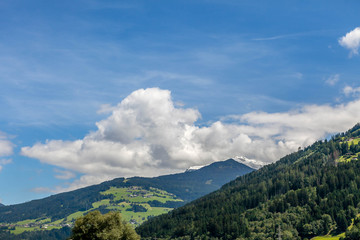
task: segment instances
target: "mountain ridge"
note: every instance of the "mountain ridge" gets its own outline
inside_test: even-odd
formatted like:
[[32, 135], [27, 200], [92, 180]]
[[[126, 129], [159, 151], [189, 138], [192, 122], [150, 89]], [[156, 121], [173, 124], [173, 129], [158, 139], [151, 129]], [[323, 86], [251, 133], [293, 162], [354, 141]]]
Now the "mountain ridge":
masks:
[[[132, 178], [118, 178], [95, 185], [64, 193], [57, 194], [41, 199], [34, 200], [20, 204], [0, 207], [0, 224], [8, 223], [7, 224], [33, 219], [31, 224], [35, 225], [44, 221], [49, 222], [48, 225], [59, 221], [66, 225], [71, 221], [72, 216], [86, 213], [97, 209], [104, 213], [116, 207], [123, 210], [123, 214], [127, 215], [133, 212], [134, 217], [141, 214], [136, 211], [147, 211], [151, 208], [167, 211], [185, 204], [196, 198], [219, 188], [224, 184], [240, 175], [253, 171], [253, 169], [232, 160], [227, 160], [214, 163], [195, 171], [167, 175], [151, 178], [134, 177]], [[138, 218], [132, 222], [135, 224], [138, 220]], [[159, 211], [156, 214], [164, 213]]]

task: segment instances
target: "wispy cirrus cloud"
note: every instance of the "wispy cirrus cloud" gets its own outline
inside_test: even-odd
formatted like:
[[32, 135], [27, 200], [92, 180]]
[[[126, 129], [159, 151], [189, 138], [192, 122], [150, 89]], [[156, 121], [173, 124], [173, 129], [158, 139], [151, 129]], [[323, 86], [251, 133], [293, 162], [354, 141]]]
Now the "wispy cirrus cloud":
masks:
[[[199, 111], [195, 109], [176, 106], [172, 100], [170, 91], [156, 88], [136, 90], [111, 109], [111, 115], [96, 123], [97, 131], [87, 134], [84, 138], [74, 141], [52, 140], [22, 148], [21, 153], [25, 156], [38, 159], [42, 162], [60, 167], [69, 171], [81, 173], [82, 177], [76, 180], [67, 188], [58, 188], [57, 191], [73, 189], [121, 176], [152, 176], [182, 171], [190, 166], [202, 165], [240, 155], [253, 159], [262, 164], [267, 164], [275, 161], [286, 154], [297, 150], [299, 146], [306, 146], [333, 133], [344, 131], [354, 125], [360, 118], [360, 99], [348, 103], [333, 106], [327, 105], [307, 105], [291, 111], [275, 113], [257, 112], [251, 112], [247, 114], [227, 116], [223, 120], [214, 122], [206, 126], [200, 126], [195, 123], [201, 116]], [[61, 176], [68, 176], [66, 172], [61, 172]]]
[[279, 35], [268, 37], [257, 38], [253, 38], [252, 40], [257, 41], [269, 41], [281, 39], [285, 38], [294, 37], [298, 36], [300, 34], [285, 34], [283, 35]]
[[0, 159], [0, 172], [3, 168], [3, 166], [8, 164], [12, 163], [12, 159]]
[[36, 193], [46, 193], [53, 192], [50, 188], [44, 187], [37, 187], [32, 189], [29, 191]]
[[125, 78], [123, 81], [126, 82], [130, 81], [135, 82], [145, 83], [149, 81], [157, 79], [156, 80], [157, 82], [168, 81], [179, 81], [188, 83], [194, 85], [200, 86], [205, 85], [209, 85], [214, 83], [212, 79], [191, 75], [182, 74], [170, 72], [154, 70], [150, 70], [152, 71], [146, 71], [141, 74], [134, 77]]
[[334, 86], [340, 79], [340, 74], [335, 74], [333, 75], [332, 75], [328, 78], [327, 78], [325, 82], [327, 85]]
[[350, 50], [350, 57], [358, 54], [358, 50], [360, 46], [360, 27], [358, 27], [353, 30], [349, 32], [344, 36], [339, 39], [338, 41], [341, 46]]
[[251, 40], [258, 41], [271, 41], [276, 40], [289, 38], [293, 38], [301, 36], [305, 36], [309, 35], [318, 34], [326, 31], [324, 30], [317, 30], [319, 31], [314, 31], [300, 32], [296, 33], [282, 34], [266, 37], [254, 38]]
[[54, 172], [58, 174], [55, 175], [55, 178], [63, 180], [68, 180], [73, 178], [76, 177], [76, 173], [75, 175], [73, 172], [65, 170], [55, 169], [54, 168]]

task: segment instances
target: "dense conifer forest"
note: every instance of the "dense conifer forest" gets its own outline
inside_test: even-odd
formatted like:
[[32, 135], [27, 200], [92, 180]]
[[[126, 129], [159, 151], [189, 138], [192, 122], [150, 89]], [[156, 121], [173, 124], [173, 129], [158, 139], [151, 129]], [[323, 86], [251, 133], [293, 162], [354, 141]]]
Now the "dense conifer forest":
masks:
[[151, 219], [137, 228], [137, 232], [144, 238], [177, 238], [192, 239], [196, 238], [233, 239], [276, 239], [280, 231], [281, 239], [309, 239], [315, 236], [324, 235], [330, 232], [344, 232], [358, 213], [360, 205], [360, 163], [359, 159], [360, 147], [359, 143], [360, 133], [360, 125], [358, 124], [346, 133], [339, 134], [328, 140], [319, 141], [308, 147], [286, 156], [275, 163], [266, 166], [259, 170], [238, 178], [224, 186], [219, 190], [171, 212]]

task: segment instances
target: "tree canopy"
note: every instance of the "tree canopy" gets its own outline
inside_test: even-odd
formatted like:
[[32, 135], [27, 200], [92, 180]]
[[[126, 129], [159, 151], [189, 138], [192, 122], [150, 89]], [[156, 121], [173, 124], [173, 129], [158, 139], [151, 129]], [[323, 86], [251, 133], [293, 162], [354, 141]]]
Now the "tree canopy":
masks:
[[110, 212], [106, 214], [102, 215], [99, 211], [93, 211], [84, 216], [77, 219], [74, 226], [72, 230], [72, 236], [69, 238], [72, 240], [106, 240], [110, 239], [115, 240], [139, 240], [140, 238], [136, 233], [134, 229], [123, 221], [119, 212]]

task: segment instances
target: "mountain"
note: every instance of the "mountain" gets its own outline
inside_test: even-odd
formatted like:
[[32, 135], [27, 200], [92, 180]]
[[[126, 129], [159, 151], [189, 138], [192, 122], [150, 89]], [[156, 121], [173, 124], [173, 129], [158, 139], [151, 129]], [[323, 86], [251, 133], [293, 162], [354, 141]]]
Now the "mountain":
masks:
[[184, 172], [190, 172], [198, 170], [206, 165], [201, 165], [203, 166], [192, 166], [185, 170], [187, 171]]
[[[137, 232], [144, 238], [219, 239], [309, 239], [315, 236], [337, 234], [345, 231], [359, 212], [360, 202], [360, 145], [360, 125], [358, 124], [347, 132], [334, 136], [329, 140], [319, 141], [304, 149], [288, 155], [282, 158], [277, 162], [238, 178], [225, 185], [220, 189], [166, 214], [151, 219], [137, 228]], [[360, 234], [359, 229], [354, 228], [355, 234]], [[346, 239], [359, 239], [350, 237]]]
[[225, 161], [216, 162], [193, 171], [187, 171], [183, 173], [161, 176], [154, 178], [139, 178], [135, 177], [129, 180], [134, 184], [146, 185], [150, 183], [154, 187], [165, 190], [174, 194], [186, 202], [188, 202], [198, 198], [218, 189], [225, 184], [239, 176], [252, 172], [255, 170], [247, 166], [232, 159], [229, 159]]
[[232, 159], [236, 160], [238, 162], [243, 163], [245, 165], [250, 167], [254, 169], [259, 169], [265, 165], [261, 163], [260, 163], [257, 161], [253, 159], [249, 159], [243, 156], [237, 156]]
[[242, 175], [253, 171], [254, 170], [232, 159], [224, 161], [217, 162], [193, 171], [161, 176], [152, 178], [137, 177], [127, 178], [119, 178], [99, 184], [69, 192], [58, 194], [42, 199], [14, 205], [0, 207], [0, 225], [9, 226], [15, 226], [14, 233], [17, 228], [17, 232], [26, 230], [30, 231], [39, 230], [47, 226], [60, 229], [70, 225], [74, 222], [76, 218], [90, 211], [99, 210], [103, 213], [113, 210], [121, 211], [123, 218], [133, 224], [138, 225], [147, 219], [160, 214], [166, 213], [176, 207], [181, 206], [195, 199], [220, 188], [224, 184]]
[[1, 203], [0, 202], [0, 207], [4, 207], [5, 205]]

